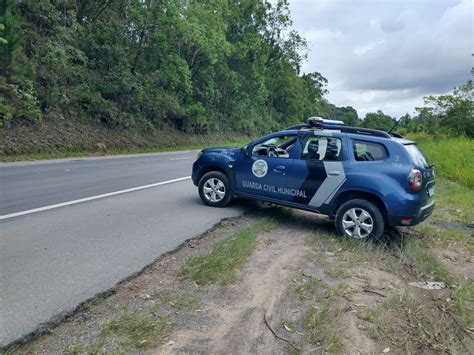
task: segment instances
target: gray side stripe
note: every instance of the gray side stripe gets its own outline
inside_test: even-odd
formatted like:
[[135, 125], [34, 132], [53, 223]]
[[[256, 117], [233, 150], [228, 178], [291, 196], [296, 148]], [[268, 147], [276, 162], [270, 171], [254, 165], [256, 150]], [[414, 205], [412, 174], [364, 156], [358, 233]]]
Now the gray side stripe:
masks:
[[328, 202], [332, 199], [338, 190], [346, 180], [342, 162], [333, 162], [325, 161], [324, 166], [326, 171], [327, 177], [323, 182], [309, 203], [310, 206], [316, 207], [320, 207], [323, 203]]

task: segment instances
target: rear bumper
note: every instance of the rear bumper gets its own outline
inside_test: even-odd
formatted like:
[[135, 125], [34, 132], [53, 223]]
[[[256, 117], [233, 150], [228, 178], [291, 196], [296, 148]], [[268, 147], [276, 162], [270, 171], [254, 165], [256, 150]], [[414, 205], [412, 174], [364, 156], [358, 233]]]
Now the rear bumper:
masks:
[[431, 202], [421, 208], [420, 209], [417, 215], [413, 224], [417, 224], [423, 221], [429, 217], [432, 213], [435, 207], [435, 200], [432, 200]]
[[[419, 209], [416, 215], [409, 216], [405, 216], [393, 215], [389, 216], [389, 225], [394, 226], [413, 226], [422, 222], [428, 218], [432, 213], [435, 207], [435, 201], [431, 200], [430, 202], [423, 206]], [[406, 220], [409, 219], [413, 219], [407, 223], [408, 222], [403, 223], [402, 220]]]

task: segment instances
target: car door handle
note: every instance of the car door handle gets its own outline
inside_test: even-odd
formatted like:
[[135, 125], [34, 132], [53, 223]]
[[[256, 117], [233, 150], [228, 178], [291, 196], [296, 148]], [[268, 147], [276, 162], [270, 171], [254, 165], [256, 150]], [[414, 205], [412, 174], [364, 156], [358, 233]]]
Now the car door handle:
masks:
[[338, 176], [342, 173], [339, 171], [330, 171], [329, 170], [328, 175], [333, 176]]
[[277, 166], [272, 170], [275, 172], [279, 173], [283, 173], [286, 168], [284, 167], [286, 166]]

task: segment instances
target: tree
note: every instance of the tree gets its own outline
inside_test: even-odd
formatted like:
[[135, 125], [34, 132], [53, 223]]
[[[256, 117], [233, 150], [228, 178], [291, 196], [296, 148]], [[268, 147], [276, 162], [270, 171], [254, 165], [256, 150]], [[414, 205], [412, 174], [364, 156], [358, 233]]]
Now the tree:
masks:
[[427, 123], [426, 127], [428, 132], [438, 134], [440, 129], [445, 133], [459, 135], [466, 135], [470, 137], [474, 137], [474, 122], [473, 109], [474, 89], [472, 79], [465, 84], [455, 88], [452, 94], [436, 96], [428, 96], [424, 98], [425, 107], [417, 108], [419, 116], [423, 117]]
[[8, 116], [11, 121], [27, 118], [32, 111], [11, 109], [26, 102], [42, 110], [44, 120], [57, 116], [67, 120], [86, 119], [92, 123], [123, 129], [134, 127], [157, 129], [165, 125], [189, 132], [210, 132], [234, 130], [251, 133], [281, 128], [291, 123], [300, 121], [327, 106], [324, 99], [327, 81], [319, 72], [300, 74], [301, 66], [307, 55], [307, 44], [305, 39], [293, 29], [288, 1], [247, 0], [233, 1], [211, 0], [52, 0], [30, 1], [0, 0], [9, 5], [7, 13], [15, 15], [0, 36], [10, 45], [15, 38], [11, 28], [15, 26], [15, 32], [23, 41], [23, 46], [12, 47], [6, 53], [30, 70], [31, 76], [16, 77], [15, 86], [5, 86], [3, 96], [8, 99]]
[[390, 130], [396, 122], [395, 119], [390, 116], [385, 114], [380, 110], [375, 113], [367, 113], [362, 123], [362, 127], [374, 129], [386, 130]]
[[18, 18], [12, 14], [12, 9], [15, 4], [15, 0], [0, 0], [0, 33], [1, 61], [2, 61], [0, 70], [3, 76], [9, 77], [14, 69], [16, 55], [21, 49], [21, 38], [15, 33], [15, 29], [18, 25]]
[[343, 121], [345, 125], [350, 126], [361, 126], [363, 120], [359, 119], [357, 111], [352, 107], [350, 106], [346, 106], [348, 107], [334, 107], [334, 108], [331, 113], [329, 113], [326, 117], [330, 119], [339, 120]]

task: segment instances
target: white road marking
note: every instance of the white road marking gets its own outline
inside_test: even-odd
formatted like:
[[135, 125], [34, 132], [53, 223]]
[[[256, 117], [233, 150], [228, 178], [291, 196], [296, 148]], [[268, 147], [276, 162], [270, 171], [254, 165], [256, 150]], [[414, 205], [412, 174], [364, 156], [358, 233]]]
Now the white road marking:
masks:
[[0, 220], [3, 220], [21, 216], [49, 210], [72, 205], [104, 198], [122, 194], [141, 190], [158, 186], [174, 183], [187, 180], [191, 178], [190, 176], [185, 176], [187, 177], [183, 177], [165, 181], [155, 183], [136, 187], [118, 191], [103, 194], [80, 199], [65, 202], [51, 205], [28, 210], [13, 213], [4, 215], [0, 215]]
[[179, 157], [177, 158], [171, 158], [169, 159], [170, 161], [181, 160], [191, 159], [195, 157]]

